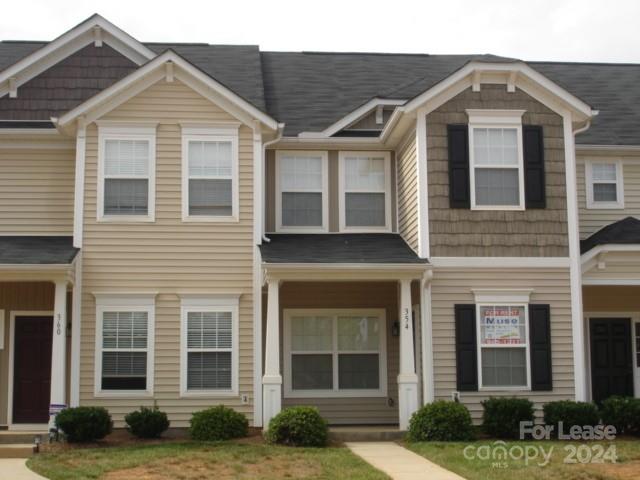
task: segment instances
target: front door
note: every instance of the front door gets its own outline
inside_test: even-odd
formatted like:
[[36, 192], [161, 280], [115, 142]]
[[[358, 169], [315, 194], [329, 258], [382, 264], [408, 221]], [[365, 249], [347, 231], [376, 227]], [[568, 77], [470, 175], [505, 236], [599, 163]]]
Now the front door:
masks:
[[14, 359], [13, 423], [44, 424], [48, 423], [49, 419], [50, 388], [53, 321], [52, 316], [21, 316], [15, 318]]
[[633, 396], [634, 392], [633, 383], [633, 372], [631, 342], [631, 322], [629, 318], [590, 318], [592, 392], [594, 401], [599, 402], [613, 395]]

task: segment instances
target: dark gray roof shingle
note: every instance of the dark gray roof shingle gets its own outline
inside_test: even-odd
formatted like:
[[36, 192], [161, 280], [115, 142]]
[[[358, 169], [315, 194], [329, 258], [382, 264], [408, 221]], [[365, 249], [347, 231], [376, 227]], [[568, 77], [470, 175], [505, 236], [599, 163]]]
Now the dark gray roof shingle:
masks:
[[73, 237], [69, 236], [0, 236], [0, 264], [70, 264], [80, 249], [73, 247]]
[[581, 241], [581, 253], [585, 253], [590, 250], [599, 245], [610, 244], [640, 244], [640, 220], [633, 217], [627, 217], [619, 221], [613, 223], [604, 227], [589, 237]]
[[263, 261], [267, 263], [301, 263], [320, 264], [325, 263], [338, 264], [342, 263], [359, 264], [425, 264], [428, 260], [419, 258], [416, 254], [405, 242], [399, 234], [269, 234], [270, 243], [263, 243], [260, 247]]

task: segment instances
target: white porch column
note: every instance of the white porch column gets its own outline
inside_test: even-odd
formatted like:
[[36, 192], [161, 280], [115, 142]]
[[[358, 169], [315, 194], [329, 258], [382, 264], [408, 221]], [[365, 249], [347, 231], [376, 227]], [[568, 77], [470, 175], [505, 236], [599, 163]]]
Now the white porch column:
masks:
[[418, 409], [418, 378], [416, 374], [415, 363], [414, 340], [411, 310], [411, 281], [407, 279], [400, 280], [399, 311], [400, 333], [400, 368], [398, 378], [398, 383], [399, 393], [398, 397], [399, 411], [399, 424], [400, 430], [407, 430], [411, 416]]
[[50, 415], [49, 426], [53, 428], [56, 412], [67, 406], [66, 401], [66, 336], [67, 314], [67, 281], [55, 281], [55, 287], [53, 329], [51, 373], [50, 402]]
[[267, 311], [266, 331], [265, 354], [265, 366], [264, 375], [262, 380], [263, 386], [263, 425], [265, 429], [268, 428], [269, 421], [281, 411], [282, 379], [280, 371], [280, 347], [279, 324], [279, 281], [274, 279], [268, 279], [268, 286]]

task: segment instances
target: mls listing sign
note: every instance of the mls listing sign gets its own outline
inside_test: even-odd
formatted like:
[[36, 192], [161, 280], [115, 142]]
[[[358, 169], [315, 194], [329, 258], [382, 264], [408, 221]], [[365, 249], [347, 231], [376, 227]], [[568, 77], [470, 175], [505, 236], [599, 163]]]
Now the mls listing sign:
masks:
[[481, 327], [482, 343], [486, 345], [523, 345], [526, 341], [525, 337], [524, 320], [525, 311], [524, 306], [484, 306], [480, 308], [480, 321]]

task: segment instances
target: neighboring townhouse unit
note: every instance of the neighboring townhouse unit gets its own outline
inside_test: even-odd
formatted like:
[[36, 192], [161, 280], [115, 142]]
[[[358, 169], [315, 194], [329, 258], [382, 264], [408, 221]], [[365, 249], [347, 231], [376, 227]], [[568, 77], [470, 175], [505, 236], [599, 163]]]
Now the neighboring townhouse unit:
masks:
[[0, 41], [0, 426], [16, 429], [41, 428], [66, 406], [97, 405], [107, 407], [120, 427], [125, 414], [143, 405], [155, 405], [167, 412], [174, 427], [187, 427], [192, 412], [218, 403], [232, 406], [261, 427], [285, 406], [314, 404], [332, 425], [362, 424], [406, 426], [418, 406], [437, 399], [458, 399], [480, 420], [482, 399], [509, 394], [530, 398], [538, 406], [557, 399], [600, 400], [614, 394], [640, 395], [640, 93], [635, 84], [640, 66], [526, 62], [493, 56], [261, 52], [256, 46], [142, 43], [96, 14], [51, 42]]

